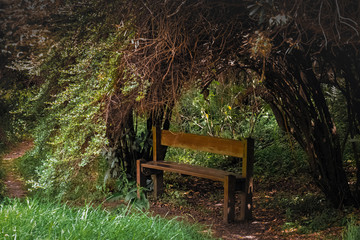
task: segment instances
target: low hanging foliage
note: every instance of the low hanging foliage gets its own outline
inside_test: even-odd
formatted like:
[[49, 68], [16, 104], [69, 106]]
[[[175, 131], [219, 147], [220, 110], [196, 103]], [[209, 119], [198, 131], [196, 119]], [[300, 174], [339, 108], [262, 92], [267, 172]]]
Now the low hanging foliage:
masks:
[[[127, 34], [119, 29], [114, 29], [105, 39], [95, 40], [91, 38], [69, 46], [67, 43], [73, 39], [63, 39], [57, 47], [53, 49], [49, 56], [42, 65], [41, 70], [44, 77], [44, 82], [39, 90], [22, 110], [30, 114], [40, 114], [38, 126], [34, 130], [35, 148], [22, 159], [21, 163], [24, 169], [31, 167], [28, 171], [28, 176], [35, 175], [30, 181], [33, 189], [43, 189], [45, 193], [53, 196], [64, 197], [68, 199], [83, 199], [85, 193], [89, 194], [94, 193], [103, 188], [103, 182], [106, 163], [102, 155], [108, 143], [106, 135], [106, 107], [107, 99], [113, 94], [118, 75], [118, 66], [121, 59], [120, 47], [126, 45]], [[96, 36], [98, 28], [90, 30], [90, 36]], [[31, 112], [30, 108], [40, 112]]]

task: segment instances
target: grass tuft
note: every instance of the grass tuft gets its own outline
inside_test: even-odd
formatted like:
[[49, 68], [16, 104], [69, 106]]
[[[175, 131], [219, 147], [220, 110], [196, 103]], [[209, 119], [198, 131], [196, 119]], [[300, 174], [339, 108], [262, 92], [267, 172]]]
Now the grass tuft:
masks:
[[355, 219], [351, 219], [349, 223], [348, 223], [345, 231], [342, 237], [343, 237], [344, 240], [356, 240], [360, 239], [360, 225], [357, 224]]

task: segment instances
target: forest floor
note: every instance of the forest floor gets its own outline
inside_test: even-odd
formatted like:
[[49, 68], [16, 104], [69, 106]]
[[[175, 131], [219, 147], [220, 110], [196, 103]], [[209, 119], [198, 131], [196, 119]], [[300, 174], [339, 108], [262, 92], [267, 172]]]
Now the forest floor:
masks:
[[[267, 189], [263, 189], [259, 191], [255, 190], [253, 200], [254, 204], [253, 217], [252, 221], [246, 222], [236, 221], [230, 224], [224, 224], [222, 221], [223, 202], [222, 204], [222, 185], [219, 183], [191, 177], [180, 177], [173, 175], [165, 176], [167, 180], [165, 193], [163, 197], [156, 201], [150, 198], [150, 211], [155, 215], [159, 215], [166, 218], [172, 218], [176, 217], [180, 220], [184, 220], [193, 223], [197, 223], [205, 226], [206, 231], [210, 231], [214, 237], [225, 239], [227, 240], [232, 239], [340, 239], [343, 227], [330, 227], [325, 230], [318, 232], [306, 234], [301, 234], [297, 233], [296, 229], [283, 229], [286, 220], [284, 212], [273, 208], [263, 208], [265, 202], [271, 202], [276, 194], [292, 191], [301, 192], [314, 190], [314, 186], [307, 184], [300, 184], [299, 181], [294, 181], [290, 178], [282, 182], [278, 182], [271, 184], [275, 187], [271, 190]], [[11, 149], [8, 154], [2, 157], [6, 175], [5, 181], [7, 196], [11, 198], [21, 198], [27, 195], [24, 182], [16, 171], [15, 162], [14, 160], [26, 153], [33, 145], [31, 141], [24, 141]]]
[[[176, 186], [168, 184], [163, 197], [157, 201], [150, 199], [151, 205], [150, 210], [155, 214], [165, 217], [171, 218], [179, 216], [189, 222], [198, 223], [207, 227], [211, 231], [213, 236], [219, 238], [228, 240], [233, 239], [341, 239], [342, 227], [334, 226], [330, 226], [324, 230], [310, 233], [299, 233], [297, 227], [289, 228], [284, 228], [286, 221], [286, 213], [275, 206], [268, 207], [278, 194], [294, 195], [299, 194], [304, 195], [308, 191], [317, 191], [312, 184], [305, 185], [298, 181], [290, 178], [282, 182], [270, 183], [273, 187], [272, 189], [256, 189], [256, 183], [253, 199], [253, 220], [246, 222], [235, 221], [234, 223], [226, 224], [222, 223], [223, 210], [222, 187], [221, 183], [215, 182], [209, 180], [190, 177], [179, 177], [174, 181], [173, 176], [167, 177], [171, 179], [171, 182], [176, 182]], [[239, 213], [237, 208], [237, 215]], [[213, 193], [218, 192], [218, 194]]]
[[6, 174], [5, 178], [6, 194], [9, 198], [20, 198], [25, 197], [27, 193], [24, 182], [21, 178], [20, 175], [16, 169], [14, 161], [18, 158], [22, 156], [29, 150], [33, 147], [32, 141], [23, 141], [17, 145], [10, 148], [9, 152], [2, 157], [2, 161], [4, 169]]

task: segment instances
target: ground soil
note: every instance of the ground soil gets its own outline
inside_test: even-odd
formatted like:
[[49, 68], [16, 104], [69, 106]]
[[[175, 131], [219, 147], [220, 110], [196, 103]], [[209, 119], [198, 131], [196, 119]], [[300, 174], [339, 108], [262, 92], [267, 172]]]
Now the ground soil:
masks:
[[22, 156], [30, 149], [31, 149], [33, 145], [32, 141], [23, 141], [17, 145], [12, 147], [9, 152], [2, 157], [2, 164], [5, 170], [6, 178], [5, 176], [6, 195], [10, 198], [21, 198], [26, 196], [27, 192], [23, 181], [17, 171], [15, 167], [14, 160]]
[[[177, 186], [170, 186], [168, 182], [166, 191], [163, 198], [156, 200], [150, 198], [151, 204], [150, 210], [154, 213], [168, 218], [179, 217], [191, 223], [198, 223], [205, 226], [205, 230], [210, 231], [214, 237], [225, 239], [324, 239], [338, 239], [341, 235], [342, 227], [332, 227], [326, 230], [319, 232], [307, 234], [299, 234], [294, 230], [284, 230], [285, 217], [285, 213], [275, 209], [266, 209], [261, 206], [261, 202], [267, 201], [271, 201], [273, 196], [281, 191], [293, 191], [300, 192], [314, 190], [315, 186], [299, 186], [299, 183], [293, 182], [291, 179], [282, 183], [277, 182], [272, 190], [266, 189], [254, 193], [253, 202], [254, 202], [253, 219], [247, 222], [235, 221], [234, 223], [224, 224], [222, 220], [223, 203], [222, 196], [222, 184], [204, 179], [199, 179], [191, 177], [181, 177], [182, 180], [176, 179]], [[184, 188], [189, 190], [182, 195], [180, 200], [176, 200], [177, 196], [171, 195], [171, 192], [177, 191], [181, 192]], [[169, 182], [174, 181], [171, 176]], [[213, 194], [217, 192], [220, 194]]]
[[[255, 191], [253, 199], [254, 204], [253, 219], [247, 222], [236, 221], [230, 224], [224, 224], [222, 221], [222, 211], [223, 207], [222, 196], [222, 187], [220, 183], [190, 177], [166, 176], [166, 191], [164, 195], [160, 200], [150, 199], [150, 210], [151, 214], [160, 216], [171, 219], [175, 217], [179, 220], [184, 220], [191, 224], [196, 223], [202, 225], [205, 232], [210, 232], [214, 237], [228, 240], [231, 239], [338, 239], [341, 235], [342, 227], [332, 227], [320, 232], [308, 234], [299, 234], [295, 231], [283, 230], [282, 226], [285, 224], [285, 214], [275, 209], [265, 209], [261, 206], [261, 202], [267, 201], [271, 201], [272, 197], [280, 191], [294, 191], [299, 192], [314, 191], [313, 186], [289, 180], [274, 183], [274, 190], [261, 189]], [[7, 154], [2, 157], [2, 162], [5, 168], [6, 176], [5, 182], [6, 186], [7, 196], [13, 198], [20, 198], [26, 196], [27, 192], [24, 185], [24, 182], [18, 174], [14, 165], [14, 160], [21, 156], [33, 146], [32, 141], [24, 141], [15, 147]], [[114, 207], [117, 203], [109, 203], [109, 207]]]

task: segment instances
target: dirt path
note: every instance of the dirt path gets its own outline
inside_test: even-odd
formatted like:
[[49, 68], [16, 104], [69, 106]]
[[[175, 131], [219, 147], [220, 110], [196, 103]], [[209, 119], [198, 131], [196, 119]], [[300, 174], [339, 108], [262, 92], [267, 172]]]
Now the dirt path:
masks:
[[20, 198], [25, 197], [27, 193], [24, 186], [24, 183], [19, 176], [19, 175], [16, 170], [14, 160], [24, 155], [28, 150], [32, 148], [33, 144], [31, 141], [24, 141], [12, 148], [9, 153], [3, 156], [2, 159], [3, 166], [5, 170], [6, 178], [5, 176], [6, 195], [11, 198]]
[[[211, 181], [206, 179], [188, 178], [181, 180], [177, 179], [178, 186], [170, 190], [166, 189], [166, 197], [157, 201], [150, 199], [151, 206], [150, 210], [155, 215], [159, 215], [169, 219], [179, 216], [187, 221], [191, 223], [195, 222], [205, 226], [206, 228], [210, 228], [213, 236], [219, 238], [226, 240], [247, 239], [261, 240], [282, 239], [340, 239], [342, 227], [331, 226], [327, 229], [322, 231], [305, 234], [298, 233], [295, 228], [286, 230], [283, 227], [286, 220], [284, 211], [274, 208], [264, 208], [264, 198], [271, 202], [277, 192], [284, 192], [292, 190], [300, 191], [300, 185], [296, 185], [296, 182], [288, 183], [279, 181], [277, 185], [278, 189], [271, 191], [267, 191], [259, 189], [254, 193], [253, 200], [254, 204], [253, 217], [252, 221], [246, 222], [236, 221], [230, 224], [224, 224], [222, 221], [222, 196], [213, 193], [221, 192], [222, 188], [221, 183]], [[185, 195], [180, 198], [170, 194], [176, 191], [180, 192], [184, 189], [188, 189]], [[169, 194], [174, 197], [169, 200]], [[171, 204], [179, 200], [178, 204]], [[310, 188], [308, 186], [303, 188]]]
[[[193, 178], [189, 177], [186, 182], [180, 182], [179, 184], [183, 186], [188, 185], [184, 188], [192, 189], [186, 195], [183, 202], [178, 206], [168, 203], [166, 199], [162, 199], [158, 201], [150, 200], [151, 204], [150, 210], [155, 215], [159, 215], [166, 218], [180, 217], [191, 223], [198, 223], [205, 226], [205, 228], [210, 228], [213, 236], [219, 238], [226, 240], [245, 239], [286, 239], [277, 228], [275, 231], [274, 228], [283, 224], [283, 219], [277, 217], [277, 212], [268, 212], [260, 211], [257, 207], [253, 213], [254, 217], [254, 221], [245, 222], [235, 221], [234, 223], [224, 224], [222, 220], [223, 214], [222, 196], [214, 196], [214, 192], [221, 192], [222, 188], [222, 184], [218, 182], [214, 182], [210, 180]], [[169, 201], [176, 201], [176, 198]], [[257, 197], [255, 196], [255, 202]], [[176, 191], [175, 189], [171, 191]]]

